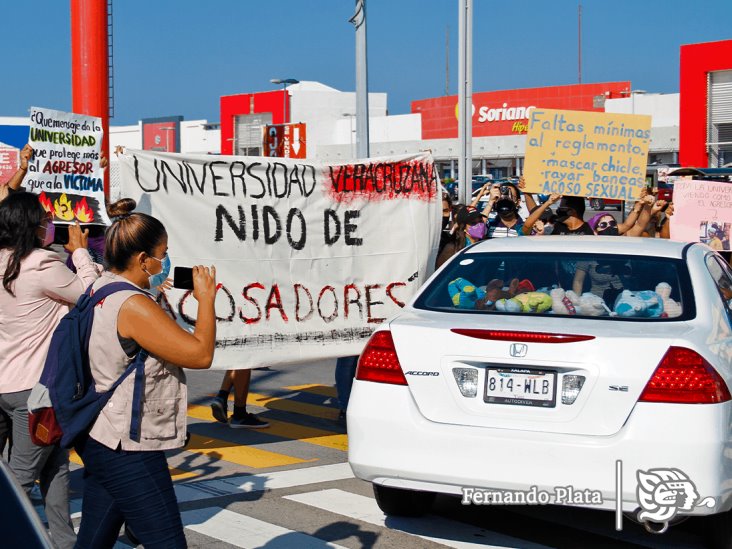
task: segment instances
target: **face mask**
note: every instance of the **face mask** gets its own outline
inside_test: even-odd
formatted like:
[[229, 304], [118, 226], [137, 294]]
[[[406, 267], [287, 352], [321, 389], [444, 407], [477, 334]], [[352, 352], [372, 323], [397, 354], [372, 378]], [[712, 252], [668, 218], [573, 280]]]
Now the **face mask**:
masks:
[[470, 237], [474, 239], [481, 240], [485, 237], [487, 229], [485, 223], [478, 223], [468, 227], [467, 231]]
[[43, 240], [41, 246], [45, 248], [49, 246], [54, 242], [55, 234], [55, 226], [52, 222], [48, 221], [45, 226], [45, 232]]
[[145, 271], [149, 276], [149, 280], [150, 288], [155, 288], [161, 285], [167, 279], [170, 272], [171, 265], [169, 257], [167, 252], [163, 258], [164, 259], [160, 259], [150, 256], [151, 258], [161, 262], [162, 269], [160, 273], [154, 275], [150, 275], [145, 269]]
[[606, 236], [618, 236], [619, 232], [617, 226], [613, 227], [610, 227], [606, 229], [599, 231], [598, 229], [597, 234], [597, 235]]
[[447, 229], [449, 222], [449, 217], [442, 217], [442, 227], [441, 227], [443, 231]]
[[516, 205], [514, 201], [510, 199], [506, 198], [502, 198], [495, 203], [495, 209], [499, 216], [504, 217], [509, 217], [516, 213]]
[[569, 209], [563, 207], [559, 207], [556, 211], [556, 215], [557, 217], [556, 221], [563, 223], [569, 218]]

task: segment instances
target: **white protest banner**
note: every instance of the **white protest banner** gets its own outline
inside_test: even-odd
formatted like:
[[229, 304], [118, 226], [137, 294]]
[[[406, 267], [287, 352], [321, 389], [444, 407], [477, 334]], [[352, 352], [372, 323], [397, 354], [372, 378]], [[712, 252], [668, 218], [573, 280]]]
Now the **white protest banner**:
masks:
[[35, 149], [23, 182], [25, 189], [38, 194], [45, 209], [54, 214], [54, 223], [72, 223], [76, 221], [83, 223], [109, 224], [104, 199], [103, 171], [100, 166], [100, 155], [103, 132], [101, 118], [36, 107], [31, 107], [29, 144]]
[[534, 108], [530, 114], [524, 169], [526, 191], [544, 194], [558, 193], [564, 195], [624, 200], [636, 200], [642, 188], [646, 186], [645, 176], [650, 139], [651, 117], [644, 115], [612, 114], [608, 113], [544, 109]]
[[675, 181], [673, 193], [674, 214], [670, 219], [671, 239], [691, 242], [700, 241], [708, 244], [713, 248], [719, 250], [730, 250], [730, 229], [732, 225], [732, 184], [723, 182], [703, 181], [688, 179], [680, 179]]
[[[334, 165], [298, 160], [257, 157], [201, 156], [129, 150], [121, 157], [122, 195], [137, 200], [137, 210], [152, 214], [163, 222], [169, 235], [169, 253], [173, 266], [216, 265], [219, 285], [216, 302], [217, 320], [217, 346], [214, 368], [243, 368], [292, 363], [359, 354], [374, 327], [399, 312], [432, 270], [439, 241], [441, 201], [437, 175], [431, 156], [423, 154]], [[170, 290], [159, 296], [159, 302], [181, 325], [190, 329], [196, 316], [196, 303], [190, 292]]]

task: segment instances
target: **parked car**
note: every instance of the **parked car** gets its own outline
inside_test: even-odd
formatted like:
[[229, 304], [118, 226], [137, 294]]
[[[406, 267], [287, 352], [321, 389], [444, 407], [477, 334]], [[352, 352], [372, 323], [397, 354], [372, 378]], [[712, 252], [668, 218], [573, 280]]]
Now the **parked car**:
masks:
[[[709, 515], [704, 531], [713, 547], [729, 547], [732, 542], [732, 453], [732, 402], [729, 388], [732, 383], [732, 270], [712, 249], [701, 243], [622, 237], [553, 237], [485, 240], [460, 252], [431, 277], [399, 315], [378, 327], [361, 355], [347, 413], [349, 437], [349, 461], [356, 476], [372, 483], [379, 507], [389, 515], [418, 515], [427, 512], [436, 493], [466, 496], [466, 490], [500, 493], [537, 490], [554, 498], [549, 503], [621, 511], [656, 533], [689, 516]], [[594, 501], [558, 498], [561, 486], [594, 494]]]

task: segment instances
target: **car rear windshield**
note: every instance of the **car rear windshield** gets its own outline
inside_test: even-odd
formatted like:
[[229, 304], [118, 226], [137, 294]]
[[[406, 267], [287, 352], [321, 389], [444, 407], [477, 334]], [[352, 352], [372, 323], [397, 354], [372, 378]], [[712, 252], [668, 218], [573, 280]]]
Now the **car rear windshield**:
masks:
[[460, 313], [559, 315], [582, 318], [593, 317], [618, 320], [668, 321], [687, 320], [694, 317], [693, 295], [685, 262], [679, 259], [621, 255], [561, 253], [467, 253], [455, 258], [425, 290], [414, 303], [415, 308]]

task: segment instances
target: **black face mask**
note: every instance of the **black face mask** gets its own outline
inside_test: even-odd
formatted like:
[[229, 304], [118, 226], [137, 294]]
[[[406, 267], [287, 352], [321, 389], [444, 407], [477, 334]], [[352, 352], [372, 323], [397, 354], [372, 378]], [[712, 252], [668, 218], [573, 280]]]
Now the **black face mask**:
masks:
[[448, 217], [442, 217], [442, 226], [441, 228], [443, 231], [446, 230], [449, 224], [450, 218]]
[[563, 223], [570, 217], [569, 212], [570, 214], [570, 209], [563, 207], [559, 207], [556, 211], [556, 221], [559, 222]]
[[616, 226], [614, 227], [609, 227], [606, 229], [601, 231], [597, 231], [597, 234], [603, 236], [618, 236], [619, 234], [618, 227]]
[[507, 198], [503, 198], [498, 200], [495, 204], [494, 208], [498, 215], [503, 218], [509, 218], [515, 214], [517, 210], [516, 203], [512, 200]]

